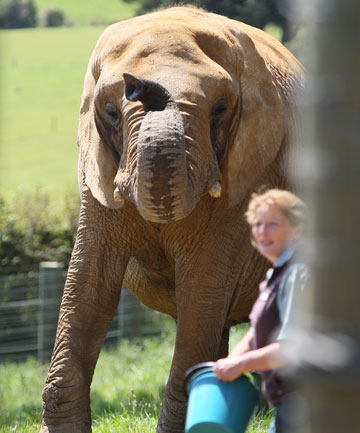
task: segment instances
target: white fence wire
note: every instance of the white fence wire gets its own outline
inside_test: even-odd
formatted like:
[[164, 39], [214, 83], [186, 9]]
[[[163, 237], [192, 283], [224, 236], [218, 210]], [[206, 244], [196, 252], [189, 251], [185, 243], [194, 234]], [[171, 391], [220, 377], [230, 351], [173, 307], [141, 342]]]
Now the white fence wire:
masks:
[[[66, 271], [57, 262], [43, 262], [38, 270], [28, 272], [24, 275], [0, 276], [0, 362], [9, 360], [14, 361], [21, 361], [30, 356], [38, 357], [39, 361], [46, 362], [50, 360], [55, 338], [61, 298], [66, 277]], [[124, 338], [130, 338], [153, 334], [160, 334], [169, 324], [169, 318], [142, 305], [123, 285], [120, 303], [105, 341], [105, 346], [117, 345]]]

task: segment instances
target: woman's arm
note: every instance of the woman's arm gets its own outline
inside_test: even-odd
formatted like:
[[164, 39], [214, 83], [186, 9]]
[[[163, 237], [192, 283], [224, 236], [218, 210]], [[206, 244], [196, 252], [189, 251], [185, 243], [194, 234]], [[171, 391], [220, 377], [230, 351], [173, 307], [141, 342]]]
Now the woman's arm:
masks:
[[219, 359], [216, 363], [213, 371], [217, 374], [217, 378], [221, 380], [231, 380], [229, 379], [221, 379], [224, 377], [233, 377], [232, 381], [242, 373], [237, 374], [237, 371], [240, 366], [238, 366], [238, 362], [244, 354], [250, 351], [252, 347], [252, 343], [254, 338], [254, 334], [250, 329], [235, 347], [231, 353], [229, 354], [227, 358]]
[[242, 374], [247, 371], [262, 371], [274, 369], [282, 367], [288, 364], [288, 361], [283, 354], [283, 341], [279, 341], [259, 349], [243, 352], [236, 355], [234, 353], [237, 348], [240, 344], [236, 347], [234, 351], [228, 358], [224, 358], [217, 361], [214, 370], [219, 380], [228, 381], [233, 381]]

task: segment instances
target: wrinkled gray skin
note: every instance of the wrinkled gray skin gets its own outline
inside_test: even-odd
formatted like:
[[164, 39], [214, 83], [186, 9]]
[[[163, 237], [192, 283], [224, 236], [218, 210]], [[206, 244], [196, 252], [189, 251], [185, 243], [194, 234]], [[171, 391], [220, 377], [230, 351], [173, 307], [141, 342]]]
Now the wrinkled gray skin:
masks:
[[302, 67], [280, 43], [258, 30], [237, 22], [193, 8], [182, 7], [170, 9], [119, 23], [108, 28], [101, 37], [91, 57], [85, 81], [79, 127], [79, 182], [81, 194], [81, 207], [78, 232], [64, 291], [55, 346], [43, 396], [44, 415], [41, 433], [87, 433], [91, 431], [89, 391], [98, 355], [118, 304], [123, 281], [144, 304], [172, 316], [177, 324], [175, 351], [158, 426], [158, 433], [183, 432], [186, 407], [186, 400], [182, 391], [183, 376], [186, 369], [199, 362], [214, 360], [227, 354], [229, 325], [246, 320], [257, 293], [257, 287], [267, 265], [250, 246], [249, 233], [243, 216], [250, 195], [260, 184], [287, 187], [284, 164], [287, 150], [293, 146], [290, 133], [295, 121], [294, 93], [302, 81]]

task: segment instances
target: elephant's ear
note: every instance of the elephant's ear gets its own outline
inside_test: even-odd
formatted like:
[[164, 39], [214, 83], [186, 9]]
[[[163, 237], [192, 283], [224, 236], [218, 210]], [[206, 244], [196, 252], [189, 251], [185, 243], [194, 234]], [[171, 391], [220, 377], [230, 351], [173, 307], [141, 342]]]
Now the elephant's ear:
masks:
[[249, 191], [256, 183], [269, 165], [276, 157], [283, 141], [285, 132], [285, 110], [283, 102], [278, 90], [273, 76], [261, 55], [250, 38], [242, 33], [239, 37], [243, 59], [243, 67], [239, 77], [240, 89], [240, 120], [226, 158], [223, 174], [226, 180], [228, 201], [230, 207], [236, 205]]
[[92, 61], [90, 60], [89, 66], [86, 74], [81, 104], [78, 131], [79, 159], [79, 176], [80, 188], [83, 181], [90, 190], [92, 194], [101, 204], [110, 208], [119, 208], [121, 204], [115, 202], [113, 197], [114, 187], [113, 183], [116, 173], [116, 167], [109, 148], [100, 136], [95, 123], [95, 106], [94, 102], [95, 80], [92, 70]]

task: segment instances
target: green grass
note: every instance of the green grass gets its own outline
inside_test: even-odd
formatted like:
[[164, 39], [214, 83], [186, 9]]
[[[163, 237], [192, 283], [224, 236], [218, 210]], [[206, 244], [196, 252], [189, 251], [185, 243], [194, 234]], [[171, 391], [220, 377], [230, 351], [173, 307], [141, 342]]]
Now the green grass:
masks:
[[7, 198], [13, 197], [19, 189], [42, 187], [56, 197], [66, 189], [76, 186], [77, 178], [77, 131], [78, 115], [84, 78], [90, 54], [103, 28], [95, 27], [81, 28], [68, 28], [4, 31], [0, 32], [1, 50], [0, 92], [1, 96], [0, 117], [1, 132], [0, 165], [0, 193]]
[[264, 31], [266, 32], [276, 39], [281, 41], [283, 33], [282, 28], [272, 23], [270, 23], [265, 26]]
[[133, 16], [137, 7], [137, 3], [126, 3], [120, 0], [38, 0], [34, 0], [40, 14], [50, 7], [55, 7], [61, 10], [65, 13], [66, 20], [69, 21], [75, 25], [80, 25], [85, 26], [95, 22], [100, 23], [111, 23], [130, 18]]
[[[9, 201], [25, 190], [34, 190], [39, 187], [51, 194], [55, 202], [61, 200], [65, 190], [77, 188], [77, 129], [79, 109], [84, 78], [90, 55], [99, 37], [106, 25], [92, 27], [66, 27], [49, 29], [43, 28], [0, 31], [0, 48], [1, 52], [0, 79], [0, 195]], [[81, 1], [63, 0], [55, 1], [38, 0], [36, 3], [40, 12], [50, 6], [58, 6], [75, 24], [86, 25], [95, 18], [100, 22], [108, 23], [129, 18], [134, 15], [136, 4], [125, 3], [120, 0], [93, 0]]]
[[[161, 406], [161, 402], [169, 372], [173, 352], [174, 338], [174, 331], [169, 331], [160, 338], [148, 337], [136, 342], [125, 341], [117, 348], [101, 352], [93, 380], [91, 391], [91, 399], [93, 422], [93, 433], [127, 432], [132, 433], [154, 433]], [[8, 363], [0, 365], [0, 433], [33, 433], [38, 432], [41, 421], [41, 393], [47, 371], [48, 366], [41, 366], [34, 358], [20, 364]], [[266, 433], [271, 419], [271, 414], [260, 414], [255, 417], [248, 429], [247, 433]], [[244, 327], [237, 327], [231, 334], [231, 348], [240, 339], [244, 332]]]

